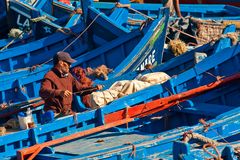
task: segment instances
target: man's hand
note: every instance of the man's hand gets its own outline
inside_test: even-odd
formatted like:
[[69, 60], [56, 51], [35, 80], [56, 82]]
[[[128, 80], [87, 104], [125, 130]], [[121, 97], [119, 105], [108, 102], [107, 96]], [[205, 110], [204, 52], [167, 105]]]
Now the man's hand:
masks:
[[61, 91], [60, 96], [63, 97], [68, 97], [72, 95], [72, 94], [73, 93], [68, 90], [64, 90], [66, 91]]
[[97, 90], [102, 90], [103, 86], [101, 85], [96, 85]]

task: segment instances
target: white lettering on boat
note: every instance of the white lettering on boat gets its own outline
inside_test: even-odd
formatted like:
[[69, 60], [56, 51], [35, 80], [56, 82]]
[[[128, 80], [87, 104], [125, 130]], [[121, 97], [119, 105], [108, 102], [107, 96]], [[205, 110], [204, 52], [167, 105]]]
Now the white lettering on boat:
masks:
[[17, 21], [17, 25], [23, 27], [30, 27], [30, 24], [29, 19], [25, 19], [25, 20], [22, 24], [21, 20], [21, 16], [22, 15], [18, 14]]
[[153, 50], [151, 54], [149, 54], [146, 58], [140, 65], [137, 69], [138, 70], [144, 70], [145, 66], [148, 64], [154, 64], [155, 60], [156, 62], [155, 56], [155, 52], [157, 51]]

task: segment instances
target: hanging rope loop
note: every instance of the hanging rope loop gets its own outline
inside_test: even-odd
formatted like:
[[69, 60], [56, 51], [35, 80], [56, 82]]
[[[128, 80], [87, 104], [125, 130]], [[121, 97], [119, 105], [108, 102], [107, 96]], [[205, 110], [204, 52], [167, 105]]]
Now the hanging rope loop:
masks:
[[[207, 153], [214, 158], [216, 160], [223, 160], [221, 157], [221, 155], [219, 151], [216, 146], [216, 145], [209, 143], [205, 144], [203, 146], [204, 153], [205, 152]], [[214, 150], [217, 154], [217, 155], [214, 154], [207, 150], [207, 148], [213, 148]]]
[[64, 51], [66, 50], [74, 43], [86, 32], [97, 19], [101, 14], [102, 14], [104, 13], [99, 13], [93, 20], [85, 29], [82, 33], [78, 36], [67, 46], [61, 51]]

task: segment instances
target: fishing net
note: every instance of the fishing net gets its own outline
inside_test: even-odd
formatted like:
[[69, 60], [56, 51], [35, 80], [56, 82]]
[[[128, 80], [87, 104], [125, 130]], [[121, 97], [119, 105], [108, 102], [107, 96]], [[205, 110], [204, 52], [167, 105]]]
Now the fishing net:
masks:
[[204, 44], [211, 41], [217, 37], [220, 37], [222, 35], [223, 29], [226, 27], [221, 23], [216, 21], [208, 20], [204, 20], [191, 18], [191, 23], [196, 26], [196, 36], [198, 37], [197, 40], [197, 44]]
[[237, 29], [237, 31], [236, 35], [228, 35], [228, 37], [232, 39], [234, 41], [233, 43], [238, 40], [240, 26], [240, 22], [234, 21], [224, 21], [204, 20], [191, 17], [184, 17], [186, 18], [177, 19], [173, 21], [170, 23], [170, 27], [168, 33], [168, 37], [173, 40], [175, 39], [179, 39], [186, 43], [186, 44], [190, 44], [201, 45], [209, 42], [214, 41], [222, 37], [222, 34], [225, 27], [230, 24], [235, 24]]
[[182, 41], [178, 39], [176, 40], [171, 40], [169, 43], [169, 49], [173, 52], [174, 56], [178, 56], [186, 52], [187, 51], [187, 47], [185, 43]]

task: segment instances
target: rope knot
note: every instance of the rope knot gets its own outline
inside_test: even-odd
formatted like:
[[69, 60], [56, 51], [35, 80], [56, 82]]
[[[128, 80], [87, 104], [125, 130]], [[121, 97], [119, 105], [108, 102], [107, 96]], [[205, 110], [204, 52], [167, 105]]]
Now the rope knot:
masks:
[[35, 71], [39, 66], [40, 68], [40, 65], [36, 64], [38, 65], [35, 65], [29, 68], [30, 73], [31, 72]]
[[200, 122], [202, 124], [204, 129], [203, 128], [203, 132], [207, 132], [210, 127], [214, 125], [212, 123], [208, 123], [203, 119], [202, 118], [199, 120], [199, 124]]
[[[189, 138], [190, 140], [192, 136], [193, 137], [192, 133], [193, 135], [193, 131], [191, 130], [188, 131], [183, 133], [183, 136], [182, 141], [187, 142]], [[191, 135], [191, 137], [188, 136]]]

